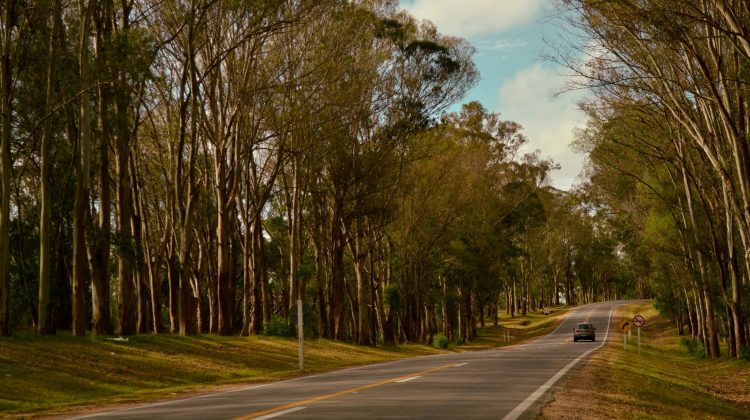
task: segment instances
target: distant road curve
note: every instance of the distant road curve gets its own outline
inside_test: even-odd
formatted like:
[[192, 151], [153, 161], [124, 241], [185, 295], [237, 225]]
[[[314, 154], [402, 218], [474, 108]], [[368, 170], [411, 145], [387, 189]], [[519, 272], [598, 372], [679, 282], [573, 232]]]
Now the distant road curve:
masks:
[[[589, 304], [574, 309], [553, 333], [529, 343], [502, 349], [423, 357], [365, 366], [258, 385], [217, 393], [77, 417], [77, 419], [315, 419], [515, 419], [521, 417], [535, 417], [550, 388], [570, 369], [605, 344], [610, 332], [612, 312], [622, 301]], [[597, 342], [572, 342], [572, 330], [575, 324], [587, 319], [597, 327]]]

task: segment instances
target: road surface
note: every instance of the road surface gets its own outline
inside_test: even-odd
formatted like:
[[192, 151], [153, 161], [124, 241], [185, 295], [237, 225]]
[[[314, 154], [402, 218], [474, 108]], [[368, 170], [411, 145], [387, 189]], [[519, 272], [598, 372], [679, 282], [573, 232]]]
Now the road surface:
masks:
[[[509, 419], [535, 417], [553, 385], [570, 369], [603, 345], [608, 335], [612, 311], [619, 302], [602, 302], [583, 306], [573, 310], [553, 333], [530, 343], [502, 349], [423, 357], [348, 369], [237, 389], [225, 392], [78, 417], [97, 419], [285, 419], [483, 419]], [[597, 327], [597, 342], [572, 342], [572, 330], [575, 324], [587, 320]]]

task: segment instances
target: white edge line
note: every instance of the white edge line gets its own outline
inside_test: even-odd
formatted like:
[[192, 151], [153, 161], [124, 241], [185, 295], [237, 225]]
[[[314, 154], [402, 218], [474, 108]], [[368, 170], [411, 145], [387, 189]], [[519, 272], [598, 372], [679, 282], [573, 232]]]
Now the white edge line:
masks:
[[463, 362], [465, 363], [460, 363], [455, 365], [455, 367], [460, 367], [468, 364], [468, 362]]
[[558, 372], [544, 384], [522, 402], [516, 408], [503, 418], [503, 420], [515, 420], [538, 399], [569, 370], [589, 354], [594, 351], [597, 350], [606, 344], [611, 322], [611, 317], [614, 310], [613, 306], [610, 311], [607, 326], [607, 331], [605, 335], [605, 338], [600, 345], [587, 351], [572, 361]]
[[254, 418], [254, 420], [265, 420], [273, 418], [301, 410], [307, 408], [305, 407], [295, 407], [289, 409], [280, 411], [265, 415], [260, 417]]
[[410, 376], [412, 377], [405, 378], [398, 381], [395, 382], [402, 383], [407, 382], [423, 377], [421, 376]]

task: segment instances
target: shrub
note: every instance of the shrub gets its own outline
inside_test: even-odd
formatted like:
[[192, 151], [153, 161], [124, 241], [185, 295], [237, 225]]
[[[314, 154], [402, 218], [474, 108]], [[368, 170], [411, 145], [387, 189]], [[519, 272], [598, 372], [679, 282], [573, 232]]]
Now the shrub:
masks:
[[698, 357], [705, 358], [705, 349], [702, 342], [698, 340], [686, 337], [682, 337], [681, 344], [686, 347], [689, 353], [693, 354]]
[[520, 322], [520, 325], [523, 326], [527, 326], [531, 323], [530, 322], [529, 320], [524, 320]]
[[289, 323], [282, 317], [275, 316], [263, 327], [263, 335], [268, 336], [291, 337], [296, 336], [296, 330], [295, 326]]
[[681, 344], [689, 351], [687, 352], [693, 353], [695, 350], [697, 346], [697, 341], [694, 339], [686, 337], [681, 338]]
[[437, 335], [433, 336], [433, 340], [432, 345], [436, 348], [447, 349], [449, 344], [449, 340], [445, 335], [441, 334], [435, 334]]
[[[303, 304], [303, 330], [305, 339], [317, 339], [320, 335], [319, 325], [317, 316], [314, 306], [307, 303]], [[297, 308], [296, 304], [291, 307], [290, 314], [290, 321], [289, 325], [292, 330], [292, 336], [297, 337]]]
[[740, 357], [746, 361], [750, 361], [750, 348], [743, 346], [740, 350]]

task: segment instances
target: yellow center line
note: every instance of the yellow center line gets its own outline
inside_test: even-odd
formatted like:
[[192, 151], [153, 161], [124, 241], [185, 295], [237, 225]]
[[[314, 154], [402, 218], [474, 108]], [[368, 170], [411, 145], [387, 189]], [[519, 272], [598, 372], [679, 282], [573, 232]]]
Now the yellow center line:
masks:
[[392, 383], [418, 375], [422, 375], [451, 367], [456, 367], [455, 363], [440, 366], [398, 377], [389, 379], [374, 383], [316, 397], [305, 400], [287, 404], [248, 414], [244, 416], [237, 417], [232, 420], [246, 420], [284, 410], [329, 399], [348, 394], [357, 392], [376, 387]]

